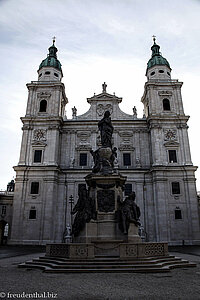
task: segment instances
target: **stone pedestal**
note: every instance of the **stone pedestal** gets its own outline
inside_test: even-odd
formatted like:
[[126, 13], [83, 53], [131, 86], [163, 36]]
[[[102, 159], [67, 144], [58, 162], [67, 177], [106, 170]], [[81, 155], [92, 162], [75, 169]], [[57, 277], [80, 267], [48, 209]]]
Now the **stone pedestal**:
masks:
[[94, 240], [93, 243], [82, 243], [60, 244], [46, 244], [46, 257], [61, 257], [68, 258], [74, 260], [81, 260], [79, 259], [87, 260], [94, 259], [100, 257], [115, 257], [119, 259], [133, 259], [149, 257], [164, 257], [168, 255], [168, 243], [126, 243], [119, 240], [105, 241]]
[[138, 228], [134, 223], [130, 223], [130, 224], [128, 232], [128, 242], [131, 243], [139, 243], [141, 242], [141, 238], [138, 234]]
[[132, 222], [130, 225], [128, 235], [125, 235], [120, 231], [118, 222], [116, 217], [116, 213], [118, 210], [118, 203], [123, 197], [123, 186], [127, 178], [119, 174], [110, 174], [104, 175], [91, 173], [85, 177], [86, 182], [89, 187], [89, 196], [94, 199], [95, 199], [95, 203], [97, 214], [96, 220], [91, 220], [80, 233], [78, 237], [74, 238], [74, 243], [91, 243], [95, 240], [96, 241], [105, 241], [109, 242], [116, 241], [121, 241], [134, 243], [140, 243], [141, 239], [138, 234], [138, 229]]

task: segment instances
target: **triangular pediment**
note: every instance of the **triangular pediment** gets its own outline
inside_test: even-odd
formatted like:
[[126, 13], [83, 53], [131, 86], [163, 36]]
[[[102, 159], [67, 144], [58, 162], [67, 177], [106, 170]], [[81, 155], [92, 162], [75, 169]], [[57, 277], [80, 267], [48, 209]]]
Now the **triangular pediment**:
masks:
[[113, 95], [106, 92], [103, 92], [97, 95], [93, 94], [95, 95], [89, 98], [87, 98], [87, 102], [90, 103], [93, 101], [97, 101], [102, 100], [100, 101], [104, 100], [102, 101], [114, 100], [118, 102], [119, 104], [122, 100], [122, 98], [118, 97], [114, 94]]

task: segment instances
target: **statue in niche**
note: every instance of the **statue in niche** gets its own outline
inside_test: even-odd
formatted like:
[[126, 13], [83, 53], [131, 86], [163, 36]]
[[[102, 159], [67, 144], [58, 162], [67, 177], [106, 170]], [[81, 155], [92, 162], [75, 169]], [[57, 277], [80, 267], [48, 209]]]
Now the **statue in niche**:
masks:
[[94, 199], [90, 198], [88, 194], [88, 189], [87, 191], [86, 187], [81, 187], [80, 191], [79, 192], [79, 197], [77, 203], [74, 207], [71, 213], [76, 215], [72, 226], [72, 230], [71, 234], [75, 236], [75, 237], [79, 235], [80, 231], [84, 228], [86, 223], [89, 223], [91, 219], [96, 219], [96, 216], [95, 203]]
[[68, 223], [63, 234], [63, 239], [65, 242], [66, 243], [70, 243], [71, 241], [71, 228], [69, 224]]
[[140, 214], [140, 209], [135, 202], [135, 192], [132, 192], [127, 196], [123, 202], [120, 201], [120, 199], [118, 199], [119, 206], [118, 215], [118, 221], [120, 230], [125, 234], [128, 234], [128, 230], [130, 225], [130, 223], [134, 223], [137, 226], [141, 225], [140, 224], [139, 220]]
[[75, 160], [72, 156], [70, 159], [70, 168], [74, 168]]
[[112, 150], [112, 144], [111, 139], [112, 141], [113, 127], [111, 121], [110, 113], [111, 112], [107, 111], [104, 113], [104, 117], [98, 122], [98, 127], [100, 131], [101, 137], [101, 143], [103, 147], [110, 147]]

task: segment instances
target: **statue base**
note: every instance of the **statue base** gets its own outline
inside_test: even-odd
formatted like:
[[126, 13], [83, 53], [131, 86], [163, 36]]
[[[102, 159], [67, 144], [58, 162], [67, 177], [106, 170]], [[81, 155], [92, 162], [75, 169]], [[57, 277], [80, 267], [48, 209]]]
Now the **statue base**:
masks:
[[82, 243], [60, 244], [46, 244], [46, 257], [62, 257], [71, 259], [75, 260], [86, 259], [93, 259], [104, 256], [105, 257], [115, 257], [121, 259], [133, 259], [149, 257], [164, 257], [168, 255], [168, 244], [163, 242], [164, 243], [127, 243], [120, 241], [101, 241], [97, 240], [92, 243]]
[[134, 223], [130, 223], [129, 227], [128, 234], [123, 234], [119, 228], [117, 217], [119, 200], [123, 198], [123, 186], [126, 180], [126, 177], [119, 174], [109, 174], [106, 176], [101, 174], [97, 174], [91, 173], [85, 177], [86, 182], [89, 187], [90, 194], [88, 195], [92, 198], [95, 199], [95, 203], [97, 215], [96, 216], [96, 220], [92, 220], [88, 223], [86, 223], [85, 227], [74, 240], [75, 243], [90, 243], [94, 240], [115, 241], [133, 242], [138, 243], [142, 241], [138, 234], [138, 228]]

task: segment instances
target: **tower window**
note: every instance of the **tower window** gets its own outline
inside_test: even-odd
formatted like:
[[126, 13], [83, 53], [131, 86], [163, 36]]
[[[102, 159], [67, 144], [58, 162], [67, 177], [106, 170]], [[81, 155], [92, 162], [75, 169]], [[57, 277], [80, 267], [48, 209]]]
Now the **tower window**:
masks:
[[45, 100], [41, 100], [40, 103], [40, 107], [39, 112], [46, 112], [47, 106], [47, 101]]
[[150, 110], [148, 105], [147, 107], [148, 113], [148, 117], [150, 114]]
[[87, 166], [87, 153], [80, 153], [80, 166]]
[[43, 73], [39, 74], [39, 77], [43, 76], [42, 75], [42, 74]]
[[155, 72], [151, 72], [150, 76], [151, 74], [151, 76], [155, 75]]
[[130, 153], [123, 153], [123, 165], [126, 166], [130, 166], [131, 164], [131, 158]]
[[170, 77], [170, 73], [168, 72], [167, 73]]
[[56, 73], [54, 73], [54, 76], [58, 77], [58, 74]]
[[42, 156], [42, 150], [35, 150], [34, 153], [34, 162], [39, 163], [41, 162]]
[[35, 209], [31, 209], [29, 212], [29, 219], [36, 219], [36, 210]]
[[170, 103], [169, 99], [163, 99], [163, 110], [168, 111], [170, 111]]
[[164, 73], [164, 70], [159, 70], [159, 73]]
[[132, 184], [125, 184], [125, 196], [131, 195], [130, 194], [132, 191]]
[[176, 150], [168, 150], [169, 158], [169, 162], [172, 163], [177, 163], [177, 157]]
[[175, 219], [182, 219], [182, 213], [180, 208], [178, 206], [175, 210]]
[[50, 75], [50, 71], [46, 71], [45, 74], [46, 75]]
[[180, 194], [180, 183], [178, 182], [172, 182], [172, 194]]
[[39, 182], [32, 182], [31, 185], [31, 194], [38, 194], [39, 192]]

